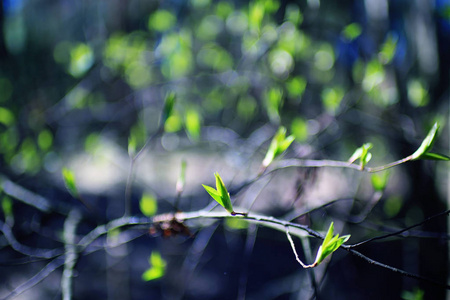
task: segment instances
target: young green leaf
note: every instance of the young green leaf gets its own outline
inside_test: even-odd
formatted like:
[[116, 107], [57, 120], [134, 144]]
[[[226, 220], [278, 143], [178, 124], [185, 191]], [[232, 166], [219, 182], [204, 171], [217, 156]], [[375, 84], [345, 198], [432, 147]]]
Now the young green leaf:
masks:
[[373, 187], [375, 191], [383, 191], [387, 185], [390, 173], [387, 171], [383, 171], [385, 172], [376, 173], [372, 174], [371, 178], [371, 182]]
[[62, 173], [65, 185], [71, 195], [75, 198], [79, 198], [78, 190], [77, 190], [75, 177], [74, 173], [70, 170], [66, 168], [62, 168]]
[[431, 129], [423, 141], [418, 149], [411, 155], [412, 159], [413, 160], [417, 160], [430, 151], [434, 143], [437, 136], [437, 132], [439, 128], [439, 126], [437, 122], [436, 122]]
[[333, 236], [334, 234], [334, 224], [332, 221], [329, 228], [324, 240], [322, 244], [319, 248], [316, 257], [315, 261], [312, 266], [316, 266], [320, 264], [324, 259], [330, 255], [335, 251], [344, 243], [350, 238], [350, 235], [346, 235], [339, 238], [339, 234]]
[[149, 281], [161, 278], [165, 273], [166, 266], [166, 262], [164, 260], [161, 256], [159, 252], [155, 251], [153, 251], [149, 259], [150, 268], [145, 271], [142, 275], [142, 279], [145, 281]]
[[157, 206], [157, 201], [154, 195], [148, 193], [144, 193], [141, 198], [140, 201], [140, 209], [143, 214], [148, 217], [152, 216], [156, 213], [158, 205]]
[[214, 173], [216, 180], [216, 189], [213, 188], [205, 185], [202, 185], [212, 198], [222, 206], [229, 212], [233, 215], [236, 213], [233, 210], [232, 204], [231, 201], [230, 196], [218, 172]]
[[445, 155], [434, 153], [429, 152], [431, 149], [437, 137], [437, 132], [439, 128], [439, 126], [437, 122], [436, 122], [423, 141], [419, 148], [410, 156], [411, 160], [423, 159], [430, 160], [438, 160], [449, 161], [450, 157]]
[[261, 165], [265, 168], [271, 164], [273, 160], [282, 154], [290, 145], [294, 140], [296, 138], [292, 135], [286, 137], [286, 128], [284, 127], [280, 127], [275, 135], [272, 140], [265, 157]]
[[164, 125], [169, 117], [171, 116], [173, 112], [173, 108], [175, 103], [176, 97], [175, 93], [168, 93], [166, 96], [164, 103], [164, 105], [161, 117], [161, 125], [159, 126], [164, 126]]
[[364, 169], [365, 165], [371, 160], [372, 156], [372, 154], [368, 151], [373, 147], [372, 143], [366, 143], [361, 146], [362, 147], [357, 148], [348, 161], [351, 163], [355, 162], [358, 158], [360, 161], [361, 170]]

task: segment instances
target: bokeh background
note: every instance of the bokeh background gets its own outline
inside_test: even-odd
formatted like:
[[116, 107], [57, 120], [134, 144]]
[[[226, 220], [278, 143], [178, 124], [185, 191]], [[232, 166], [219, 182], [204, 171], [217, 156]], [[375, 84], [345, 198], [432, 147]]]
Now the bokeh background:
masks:
[[[139, 203], [143, 197], [157, 200], [158, 213], [201, 210], [213, 201], [200, 184], [214, 185], [214, 172], [220, 173], [237, 204], [256, 212], [304, 224], [322, 232], [333, 219], [339, 232], [352, 234], [350, 244], [407, 227], [448, 209], [449, 164], [445, 162], [415, 161], [390, 170], [386, 187], [376, 191], [370, 174], [339, 168], [288, 168], [271, 173], [244, 188], [243, 184], [255, 178], [271, 139], [281, 125], [296, 138], [285, 158], [348, 160], [356, 148], [367, 142], [373, 143], [371, 166], [379, 166], [407, 156], [415, 151], [435, 121], [441, 125], [434, 151], [449, 155], [450, 0], [281, 1], [275, 0], [232, 1], [198, 0], [144, 1], [140, 0], [78, 1], [56, 0], [2, 0], [0, 7], [0, 166], [1, 175], [0, 298], [28, 283], [32, 286], [14, 299], [60, 299], [62, 267], [56, 268], [37, 283], [31, 279], [53, 261], [39, 251], [63, 248], [63, 225], [70, 211], [77, 207], [83, 214], [76, 234], [79, 239], [95, 227], [123, 215], [131, 158], [152, 137], [132, 168], [131, 215], [142, 216]], [[298, 265], [284, 233], [259, 226], [208, 220], [189, 224], [193, 237], [151, 237], [144, 228], [130, 229], [98, 240], [92, 247], [80, 254], [73, 283], [73, 299], [400, 299], [445, 299], [445, 288], [407, 278], [373, 266], [340, 250], [327, 265], [309, 273]], [[444, 283], [448, 281], [448, 222], [445, 215], [427, 222], [405, 235], [370, 243], [358, 250], [377, 261]], [[146, 281], [141, 278], [152, 252], [159, 252], [168, 265], [161, 279]], [[67, 191], [60, 171], [64, 168], [72, 169], [82, 201], [76, 199]], [[173, 114], [159, 127], [165, 97], [176, 94]], [[186, 182], [182, 197], [177, 200], [176, 184], [183, 160], [186, 164]], [[319, 244], [315, 239], [295, 240], [300, 253], [316, 250]]]

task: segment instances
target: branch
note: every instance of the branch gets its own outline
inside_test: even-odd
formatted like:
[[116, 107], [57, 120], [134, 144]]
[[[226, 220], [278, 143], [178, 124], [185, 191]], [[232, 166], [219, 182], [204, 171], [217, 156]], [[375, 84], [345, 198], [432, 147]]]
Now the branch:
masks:
[[76, 234], [76, 230], [77, 226], [81, 219], [81, 215], [78, 210], [74, 209], [70, 213], [64, 224], [64, 232], [63, 232], [65, 243], [65, 249], [66, 253], [65, 255], [63, 276], [61, 281], [62, 297], [64, 300], [68, 300], [72, 299], [72, 284], [73, 270], [75, 265], [78, 258], [78, 254], [76, 250], [75, 240]]
[[[245, 221], [257, 223], [266, 227], [272, 228], [287, 234], [287, 235], [292, 247], [292, 241], [289, 237], [292, 234], [299, 237], [303, 237], [305, 232], [311, 236], [320, 239], [324, 240], [324, 235], [304, 225], [294, 223], [267, 216], [250, 213], [246, 215], [232, 216], [227, 211], [195, 211], [193, 212], [183, 212], [163, 214], [155, 216], [151, 219], [134, 217], [123, 217], [112, 221], [104, 225], [98, 227], [85, 236], [79, 243], [80, 247], [85, 248], [99, 237], [105, 234], [110, 230], [131, 225], [148, 225], [166, 222], [170, 222], [172, 220], [176, 220], [180, 223], [184, 221], [204, 218], [215, 219], [220, 219], [232, 217], [236, 218], [240, 218]], [[351, 245], [343, 245], [339, 247], [362, 259], [369, 263], [408, 277], [424, 281], [450, 290], [450, 286], [419, 275], [407, 272], [402, 270], [379, 262], [372, 259], [353, 249]], [[296, 229], [296, 231], [286, 231], [286, 228]]]
[[265, 174], [270, 173], [280, 169], [292, 167], [312, 167], [316, 168], [325, 167], [329, 167], [348, 168], [366, 172], [371, 173], [379, 172], [393, 167], [412, 160], [412, 156], [408, 156], [408, 157], [392, 162], [388, 164], [376, 167], [365, 167], [361, 169], [361, 166], [351, 163], [347, 161], [323, 160], [316, 160], [290, 159], [286, 159], [275, 162], [273, 162], [271, 167], [269, 167], [270, 170]]

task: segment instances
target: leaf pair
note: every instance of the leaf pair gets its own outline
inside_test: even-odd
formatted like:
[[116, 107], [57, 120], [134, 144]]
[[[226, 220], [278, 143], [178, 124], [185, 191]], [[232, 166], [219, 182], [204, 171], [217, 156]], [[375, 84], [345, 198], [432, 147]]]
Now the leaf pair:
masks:
[[295, 139], [293, 135], [286, 137], [286, 128], [284, 127], [280, 127], [275, 135], [272, 140], [265, 157], [262, 163], [263, 168], [267, 168], [272, 162], [275, 158], [282, 154], [290, 145], [294, 140]]
[[330, 255], [335, 251], [344, 243], [350, 238], [350, 235], [346, 235], [339, 238], [339, 234], [338, 234], [334, 236], [334, 223], [332, 222], [329, 227], [328, 231], [322, 244], [319, 248], [317, 253], [316, 258], [312, 266], [314, 267], [320, 264], [324, 259]]
[[145, 281], [149, 281], [157, 279], [165, 275], [166, 263], [162, 257], [161, 256], [159, 252], [155, 251], [153, 251], [150, 256], [149, 261], [151, 267], [146, 270], [142, 275], [142, 279]]
[[357, 148], [348, 161], [351, 163], [355, 162], [358, 159], [360, 159], [360, 169], [363, 170], [367, 163], [371, 160], [372, 156], [372, 154], [368, 151], [373, 147], [372, 143], [366, 143], [361, 146], [362, 147]]
[[205, 185], [202, 185], [205, 189], [211, 196], [212, 198], [227, 210], [230, 214], [234, 215], [236, 214], [233, 209], [231, 201], [230, 196], [218, 172], [214, 173], [216, 180], [216, 189], [213, 188]]
[[450, 157], [449, 157], [445, 155], [434, 153], [429, 152], [431, 149], [436, 139], [439, 126], [437, 122], [436, 122], [423, 141], [419, 148], [410, 156], [412, 161], [413, 160], [421, 159], [434, 160], [440, 160], [449, 161]]

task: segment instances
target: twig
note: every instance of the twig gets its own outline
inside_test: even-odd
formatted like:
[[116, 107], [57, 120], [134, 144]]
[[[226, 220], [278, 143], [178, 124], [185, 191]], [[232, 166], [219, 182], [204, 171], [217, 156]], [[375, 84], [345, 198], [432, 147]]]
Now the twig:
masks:
[[303, 263], [300, 259], [296, 250], [296, 248], [293, 240], [291, 236], [289, 231], [289, 227], [287, 225], [286, 228], [286, 234], [287, 238], [289, 241], [293, 252], [298, 263], [305, 269], [314, 267], [314, 265], [307, 265]]
[[358, 165], [351, 163], [347, 161], [323, 160], [286, 159], [273, 162], [268, 171], [263, 174], [268, 174], [280, 169], [292, 167], [313, 167], [311, 168], [329, 167], [348, 168], [371, 173], [380, 172], [393, 167], [412, 160], [411, 156], [407, 157], [388, 164], [377, 167], [364, 167], [363, 169]]
[[16, 251], [24, 255], [31, 257], [43, 258], [48, 259], [64, 254], [64, 249], [52, 249], [32, 248], [28, 246], [24, 245], [20, 243], [15, 239], [14, 235], [11, 230], [11, 229], [7, 224], [0, 220], [0, 230], [4, 235], [10, 246]]
[[[105, 234], [112, 229], [133, 225], [141, 225], [157, 223], [175, 219], [180, 222], [188, 220], [206, 218], [221, 219], [231, 217], [229, 213], [225, 211], [218, 212], [214, 211], [196, 211], [192, 212], [182, 212], [158, 215], [154, 216], [152, 220], [145, 218], [129, 217], [125, 217], [111, 221], [107, 224], [98, 227], [92, 231], [81, 240], [79, 244], [81, 248], [85, 248], [99, 237]], [[320, 233], [304, 225], [294, 223], [266, 216], [250, 213], [244, 216], [233, 216], [236, 218], [240, 218], [249, 222], [254, 222], [286, 233], [292, 246], [292, 238], [288, 237], [292, 234], [301, 237], [301, 232], [291, 232], [286, 228], [294, 228], [307, 233], [311, 236], [324, 240], [324, 236]], [[450, 289], [450, 285], [442, 283], [411, 273], [402, 270], [373, 260], [359, 252], [353, 249], [348, 244], [339, 246], [369, 263], [408, 277], [428, 282], [440, 287]]]
[[448, 211], [445, 211], [430, 217], [416, 224], [410, 226], [398, 231], [388, 234], [371, 238], [361, 242], [352, 245], [348, 245], [346, 246], [350, 249], [358, 247], [373, 241], [387, 238], [392, 236], [396, 236], [411, 229], [419, 226], [433, 219], [444, 215], [448, 215], [450, 212], [450, 210], [446, 210]]
[[64, 264], [64, 259], [61, 257], [57, 257], [49, 263], [34, 276], [16, 288], [9, 294], [4, 298], [2, 299], [4, 300], [8, 300], [13, 298], [17, 296], [38, 284], [40, 282], [48, 276], [54, 271], [60, 267]]
[[63, 300], [68, 300], [72, 299], [72, 284], [73, 270], [77, 260], [78, 256], [76, 249], [75, 239], [77, 226], [81, 219], [81, 214], [77, 209], [73, 209], [69, 214], [64, 224], [64, 232], [63, 232], [65, 243], [65, 251], [66, 251], [64, 263], [64, 269], [62, 278], [61, 282], [62, 296]]

